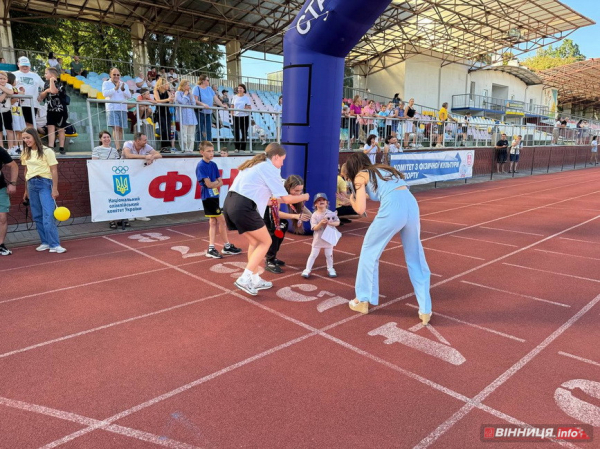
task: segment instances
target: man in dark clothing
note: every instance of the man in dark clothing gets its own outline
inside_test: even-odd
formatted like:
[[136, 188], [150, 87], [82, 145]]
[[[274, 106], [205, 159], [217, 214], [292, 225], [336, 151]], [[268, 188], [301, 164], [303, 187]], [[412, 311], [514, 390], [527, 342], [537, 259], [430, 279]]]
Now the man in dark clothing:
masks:
[[500, 172], [505, 173], [504, 166], [507, 160], [508, 141], [506, 138], [506, 134], [503, 133], [500, 140], [497, 143], [495, 147], [496, 151], [497, 172], [500, 173]]

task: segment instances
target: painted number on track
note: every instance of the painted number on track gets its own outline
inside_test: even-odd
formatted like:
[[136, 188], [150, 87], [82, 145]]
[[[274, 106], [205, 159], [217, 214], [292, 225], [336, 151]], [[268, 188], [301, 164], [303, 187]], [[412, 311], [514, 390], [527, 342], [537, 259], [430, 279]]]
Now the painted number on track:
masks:
[[314, 284], [296, 284], [279, 289], [276, 294], [280, 298], [292, 302], [309, 302], [314, 301], [320, 298], [327, 298], [317, 304], [317, 311], [321, 313], [332, 308], [343, 304], [347, 304], [349, 300], [327, 291], [320, 291], [313, 295], [308, 295], [304, 293], [316, 292], [318, 289]]

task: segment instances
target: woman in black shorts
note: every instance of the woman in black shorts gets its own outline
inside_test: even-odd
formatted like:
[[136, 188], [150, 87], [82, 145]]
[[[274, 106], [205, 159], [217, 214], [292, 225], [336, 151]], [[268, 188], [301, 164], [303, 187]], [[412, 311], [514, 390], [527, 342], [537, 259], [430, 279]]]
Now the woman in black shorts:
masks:
[[223, 213], [229, 230], [236, 230], [245, 236], [249, 242], [248, 255], [248, 263], [242, 275], [235, 281], [235, 286], [252, 295], [257, 295], [258, 290], [272, 288], [272, 283], [261, 279], [258, 273], [259, 264], [265, 257], [272, 242], [270, 235], [263, 219], [268, 203], [272, 197], [278, 198], [280, 203], [296, 203], [309, 200], [309, 194], [289, 195], [284, 186], [280, 171], [286, 156], [286, 151], [282, 146], [276, 143], [271, 143], [266, 147], [265, 152], [255, 156], [238, 167], [240, 171], [233, 183], [224, 202]]

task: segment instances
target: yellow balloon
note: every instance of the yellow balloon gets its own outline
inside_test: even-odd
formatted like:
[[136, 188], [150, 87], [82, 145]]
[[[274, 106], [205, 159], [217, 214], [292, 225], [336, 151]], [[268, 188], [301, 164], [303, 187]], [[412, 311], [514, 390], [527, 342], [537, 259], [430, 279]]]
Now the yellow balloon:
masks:
[[64, 207], [57, 207], [54, 212], [54, 217], [59, 221], [65, 221], [69, 219], [70, 217], [70, 212], [68, 208]]

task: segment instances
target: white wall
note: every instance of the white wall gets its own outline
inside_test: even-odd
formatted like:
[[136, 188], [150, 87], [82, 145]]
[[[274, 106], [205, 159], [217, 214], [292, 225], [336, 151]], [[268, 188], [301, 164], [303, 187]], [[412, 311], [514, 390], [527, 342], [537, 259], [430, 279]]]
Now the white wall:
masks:
[[365, 81], [366, 88], [369, 88], [372, 93], [380, 95], [387, 96], [391, 99], [395, 93], [400, 93], [400, 98], [404, 99], [405, 85], [405, 70], [406, 61], [392, 66], [387, 69], [368, 76], [367, 78], [362, 77]]

